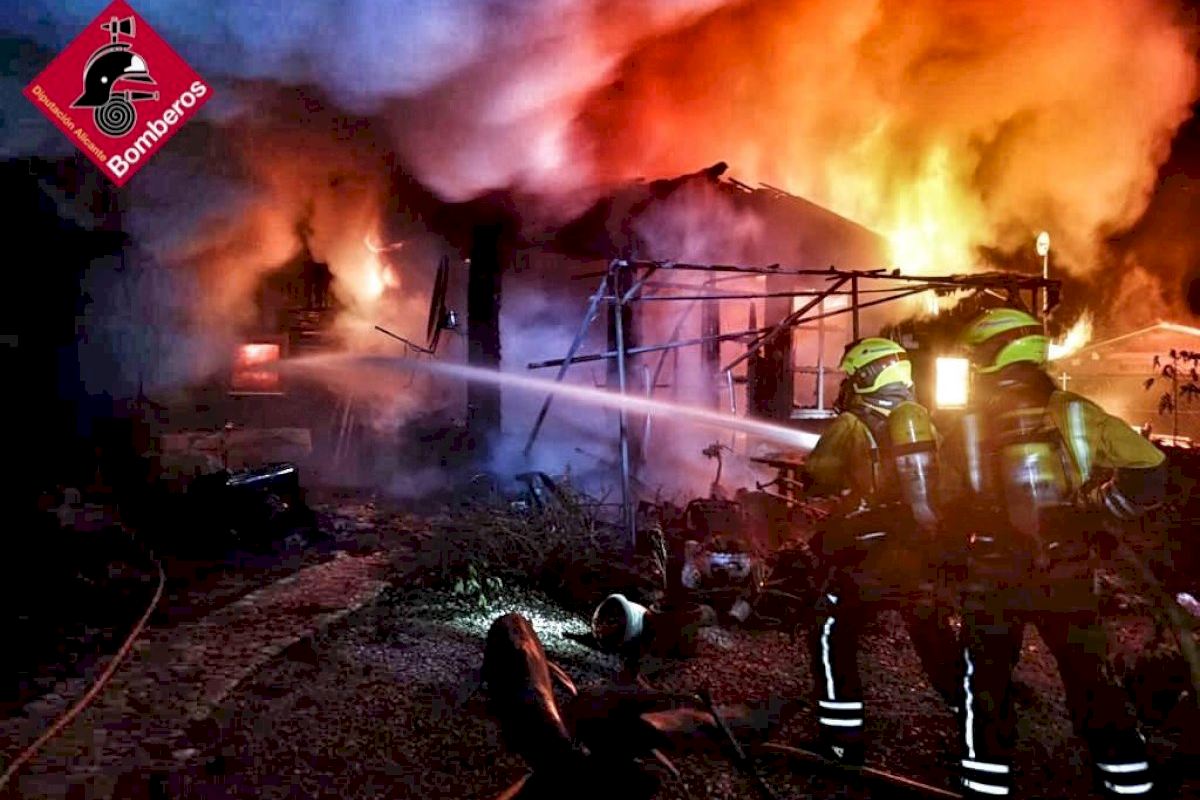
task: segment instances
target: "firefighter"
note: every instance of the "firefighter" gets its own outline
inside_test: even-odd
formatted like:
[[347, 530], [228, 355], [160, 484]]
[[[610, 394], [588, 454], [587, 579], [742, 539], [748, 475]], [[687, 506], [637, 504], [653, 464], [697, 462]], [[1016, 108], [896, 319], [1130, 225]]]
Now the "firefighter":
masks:
[[821, 746], [826, 754], [845, 763], [861, 764], [863, 759], [865, 707], [856, 660], [859, 638], [865, 625], [886, 607], [899, 609], [933, 685], [950, 698], [959, 681], [944, 653], [958, 649], [933, 594], [935, 538], [939, 526], [935, 507], [938, 435], [926, 409], [913, 400], [912, 366], [903, 347], [885, 338], [867, 338], [849, 344], [840, 365], [847, 376], [839, 403], [841, 412], [810, 453], [805, 464], [810, 495], [835, 495], [838, 504], [827, 525], [817, 534], [815, 552], [822, 564], [824, 587], [819, 595], [812, 645]]
[[1049, 344], [1041, 324], [1030, 314], [1011, 308], [994, 308], [969, 323], [962, 337], [973, 367], [972, 402], [963, 417], [961, 430], [949, 434], [942, 453], [951, 496], [942, 498], [946, 508], [967, 509], [949, 524], [966, 534], [966, 570], [962, 597], [963, 617], [962, 778], [965, 797], [1004, 797], [1012, 792], [1012, 755], [1015, 727], [1011, 672], [1019, 659], [1025, 622], [1035, 625], [1058, 663], [1074, 725], [1092, 751], [1097, 788], [1107, 797], [1147, 796], [1153, 788], [1146, 747], [1127, 699], [1107, 670], [1105, 637], [1094, 587], [1094, 559], [1115, 542], [1110, 532], [1160, 503], [1165, 489], [1164, 454], [1130, 426], [1080, 395], [1058, 389], [1044, 370]]

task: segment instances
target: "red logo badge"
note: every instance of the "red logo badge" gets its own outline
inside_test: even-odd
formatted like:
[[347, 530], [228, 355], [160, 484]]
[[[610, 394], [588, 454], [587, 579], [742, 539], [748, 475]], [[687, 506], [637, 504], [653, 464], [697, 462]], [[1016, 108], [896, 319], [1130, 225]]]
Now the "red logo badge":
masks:
[[23, 91], [25, 95], [119, 186], [124, 185], [202, 106], [212, 95], [212, 89], [149, 26], [124, 0], [115, 0]]

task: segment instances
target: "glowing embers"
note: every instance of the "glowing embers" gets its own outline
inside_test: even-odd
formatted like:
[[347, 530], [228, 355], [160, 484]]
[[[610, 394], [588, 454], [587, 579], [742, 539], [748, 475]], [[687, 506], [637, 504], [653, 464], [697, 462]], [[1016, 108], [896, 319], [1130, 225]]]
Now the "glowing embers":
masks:
[[970, 376], [968, 359], [955, 357], [937, 357], [936, 362], [936, 387], [935, 398], [937, 407], [943, 409], [965, 407], [968, 401]]
[[278, 341], [257, 341], [239, 345], [234, 355], [234, 360], [230, 383], [230, 394], [281, 395], [283, 390], [280, 373], [276, 368], [283, 355], [283, 344]]

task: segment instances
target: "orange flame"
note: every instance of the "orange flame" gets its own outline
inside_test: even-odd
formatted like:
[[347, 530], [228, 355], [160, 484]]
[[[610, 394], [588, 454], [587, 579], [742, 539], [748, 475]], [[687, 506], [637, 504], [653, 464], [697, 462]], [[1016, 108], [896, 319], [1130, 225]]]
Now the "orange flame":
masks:
[[1019, 0], [1009, 3], [946, 3], [939, 0], [815, 0], [801, 3], [753, 2], [725, 6], [693, 24], [645, 43], [623, 61], [611, 87], [595, 92], [583, 115], [589, 146], [603, 175], [676, 175], [722, 159], [730, 163], [741, 180], [770, 182], [885, 234], [892, 244], [894, 266], [917, 273], [971, 271], [981, 246], [1013, 250], [1031, 246], [1029, 230], [1054, 230], [1058, 266], [1082, 271], [1095, 262], [1098, 233], [1131, 224], [1143, 210], [1173, 132], [1189, 116], [1198, 83], [1189, 30], [1167, 5], [1149, 0]]
[[1058, 340], [1051, 342], [1049, 349], [1049, 357], [1051, 361], [1068, 357], [1079, 351], [1089, 343], [1093, 336], [1093, 317], [1091, 312], [1084, 312]]

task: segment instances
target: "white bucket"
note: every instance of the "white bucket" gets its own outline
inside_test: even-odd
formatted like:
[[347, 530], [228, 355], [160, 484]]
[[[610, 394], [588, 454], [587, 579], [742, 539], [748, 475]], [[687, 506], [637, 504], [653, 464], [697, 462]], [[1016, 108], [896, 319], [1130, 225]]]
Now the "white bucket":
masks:
[[[595, 610], [592, 620], [592, 632], [602, 649], [616, 649], [621, 645], [629, 643], [641, 635], [648, 608], [630, 601], [622, 594], [613, 594], [606, 598]], [[615, 622], [616, 631], [612, 630]]]

